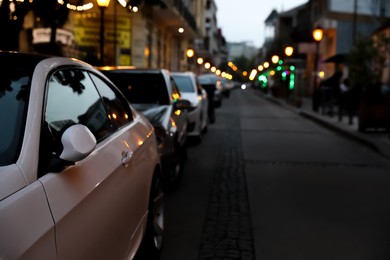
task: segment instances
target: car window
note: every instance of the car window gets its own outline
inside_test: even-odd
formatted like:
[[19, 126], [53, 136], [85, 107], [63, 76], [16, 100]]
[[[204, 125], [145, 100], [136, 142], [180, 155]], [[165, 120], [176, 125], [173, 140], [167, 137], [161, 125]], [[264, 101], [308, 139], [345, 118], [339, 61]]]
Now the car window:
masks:
[[174, 80], [171, 77], [170, 79], [172, 87], [172, 98], [174, 101], [174, 102], [178, 100], [179, 98], [180, 100], [181, 95], [180, 91]]
[[193, 84], [190, 77], [182, 75], [174, 75], [173, 78], [178, 87], [181, 92], [186, 93], [191, 93], [195, 91]]
[[127, 71], [114, 71], [102, 71], [121, 91], [130, 102], [134, 104], [147, 104], [166, 105], [170, 104], [170, 101], [166, 83], [162, 74], [160, 73], [127, 72]]
[[122, 94], [113, 87], [111, 87], [104, 81], [99, 77], [93, 74], [90, 74], [92, 79], [94, 82], [100, 94], [112, 120], [111, 120], [116, 127], [121, 127], [129, 122], [133, 119], [132, 113], [128, 102], [125, 99]]
[[85, 71], [74, 69], [63, 69], [53, 73], [48, 82], [45, 115], [45, 121], [50, 129], [58, 139], [65, 129], [74, 124], [82, 124], [88, 127], [98, 141], [107, 136], [112, 129], [108, 114], [95, 86], [91, 79]]
[[5, 64], [0, 73], [0, 123], [0, 166], [8, 165], [15, 162], [17, 159], [23, 138], [23, 133], [25, 128], [25, 124], [29, 91], [30, 78], [24, 70], [12, 69], [7, 68]]

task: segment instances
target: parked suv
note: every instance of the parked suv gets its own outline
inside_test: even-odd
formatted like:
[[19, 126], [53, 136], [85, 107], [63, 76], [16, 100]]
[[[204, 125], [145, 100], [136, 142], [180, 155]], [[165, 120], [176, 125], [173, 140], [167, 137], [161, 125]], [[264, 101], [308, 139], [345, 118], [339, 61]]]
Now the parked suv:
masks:
[[137, 69], [130, 67], [114, 66], [116, 67], [105, 67], [97, 68], [110, 78], [132, 104], [135, 109], [143, 113], [149, 120], [154, 127], [158, 144], [163, 171], [163, 180], [165, 188], [170, 189], [176, 186], [179, 182], [183, 174], [184, 163], [187, 156], [186, 142], [187, 136], [188, 114], [187, 109], [190, 109], [190, 102], [182, 99], [180, 91], [171, 77], [169, 71], [162, 69]]

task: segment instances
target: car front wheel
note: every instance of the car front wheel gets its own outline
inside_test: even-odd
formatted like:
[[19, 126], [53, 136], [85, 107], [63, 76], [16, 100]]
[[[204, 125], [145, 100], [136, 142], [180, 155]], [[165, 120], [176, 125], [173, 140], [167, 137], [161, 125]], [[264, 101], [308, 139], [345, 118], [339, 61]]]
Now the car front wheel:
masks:
[[156, 177], [152, 187], [149, 205], [147, 225], [144, 238], [142, 242], [138, 252], [134, 259], [139, 260], [147, 260], [158, 259], [163, 244], [164, 228], [164, 204], [163, 200], [164, 194], [162, 184], [160, 177]]

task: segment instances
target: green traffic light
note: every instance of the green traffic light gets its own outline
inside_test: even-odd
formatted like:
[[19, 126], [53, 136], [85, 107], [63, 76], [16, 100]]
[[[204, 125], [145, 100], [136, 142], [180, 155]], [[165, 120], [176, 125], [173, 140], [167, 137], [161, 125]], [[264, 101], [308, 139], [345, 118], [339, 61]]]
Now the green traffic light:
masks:
[[291, 90], [293, 90], [295, 87], [295, 76], [293, 73], [290, 75], [289, 88]]
[[263, 88], [267, 87], [268, 83], [268, 80], [266, 76], [265, 75], [261, 75], [258, 77], [258, 81], [261, 82], [261, 87]]

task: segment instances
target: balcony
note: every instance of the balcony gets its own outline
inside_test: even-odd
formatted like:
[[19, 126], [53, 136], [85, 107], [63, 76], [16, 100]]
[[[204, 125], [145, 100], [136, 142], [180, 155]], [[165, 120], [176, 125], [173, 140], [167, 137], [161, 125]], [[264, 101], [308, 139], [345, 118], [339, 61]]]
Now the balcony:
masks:
[[183, 36], [189, 39], [195, 39], [197, 36], [197, 27], [196, 22], [194, 17], [188, 9], [184, 4], [182, 0], [160, 0], [160, 5], [153, 5], [153, 19], [157, 22], [166, 26], [169, 30], [176, 31], [180, 27], [184, 28]]

